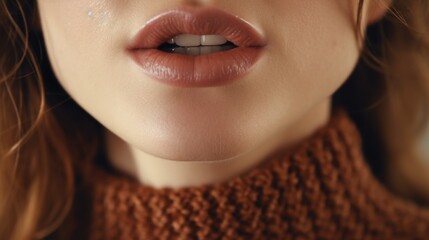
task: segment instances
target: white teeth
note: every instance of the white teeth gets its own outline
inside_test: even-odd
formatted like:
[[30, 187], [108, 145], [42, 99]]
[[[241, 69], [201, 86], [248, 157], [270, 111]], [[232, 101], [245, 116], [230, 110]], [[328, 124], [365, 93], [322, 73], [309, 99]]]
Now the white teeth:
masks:
[[177, 53], [182, 54], [194, 56], [203, 55], [209, 54], [217, 52], [229, 50], [234, 48], [235, 47], [231, 45], [229, 46], [209, 46], [189, 47], [178, 47], [173, 50], [173, 53]]
[[185, 47], [195, 47], [203, 45], [204, 46], [211, 46], [222, 45], [226, 43], [227, 39], [220, 35], [199, 35], [185, 34], [181, 34], [172, 39], [168, 39], [167, 43], [172, 44], [177, 44], [178, 46]]
[[188, 55], [195, 56], [200, 55], [200, 47], [189, 47], [187, 48], [186, 49], [186, 54]]
[[202, 55], [206, 54], [210, 54], [210, 53], [214, 52], [214, 48], [216, 47], [206, 46], [202, 46], [204, 47], [200, 47], [200, 54]]
[[229, 41], [221, 35], [198, 35], [186, 34], [182, 34], [168, 40], [165, 42], [171, 45], [175, 44], [178, 46], [170, 46], [163, 50], [171, 53], [175, 53], [188, 55], [193, 56], [203, 55], [229, 50], [236, 47], [232, 44], [224, 45]]
[[183, 34], [174, 38], [176, 44], [179, 46], [185, 47], [200, 46], [201, 42], [201, 38], [199, 35]]
[[167, 39], [167, 43], [171, 44], [175, 44], [175, 40], [176, 39], [172, 38], [168, 40]]
[[186, 48], [180, 47], [178, 48], [176, 48], [172, 50], [174, 53], [187, 54], [187, 52]]
[[223, 36], [217, 35], [202, 35], [201, 38], [201, 45], [206, 46], [221, 45], [226, 43], [228, 41]]

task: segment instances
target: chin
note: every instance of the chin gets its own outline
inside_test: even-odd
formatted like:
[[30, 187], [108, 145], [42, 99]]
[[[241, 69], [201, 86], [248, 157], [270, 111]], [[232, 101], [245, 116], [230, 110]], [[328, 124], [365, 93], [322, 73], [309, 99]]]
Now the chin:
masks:
[[236, 157], [250, 150], [256, 144], [251, 144], [250, 138], [246, 138], [246, 140], [239, 140], [240, 138], [233, 135], [227, 131], [222, 132], [218, 131], [214, 134], [200, 132], [196, 132], [194, 128], [194, 131], [190, 131], [184, 137], [183, 135], [165, 136], [159, 135], [151, 137], [146, 136], [142, 139], [138, 140], [134, 146], [139, 150], [145, 153], [159, 158], [177, 161], [215, 161], [224, 160]]

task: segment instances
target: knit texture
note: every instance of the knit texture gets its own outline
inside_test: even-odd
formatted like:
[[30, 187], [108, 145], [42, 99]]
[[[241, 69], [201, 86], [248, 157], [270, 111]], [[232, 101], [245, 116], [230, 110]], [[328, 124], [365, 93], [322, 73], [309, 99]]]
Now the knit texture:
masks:
[[93, 200], [90, 240], [151, 239], [180, 240], [201, 239], [332, 239], [429, 239], [429, 211], [390, 193], [373, 175], [363, 156], [361, 148], [361, 137], [355, 125], [344, 110], [336, 110], [328, 124], [292, 149], [280, 151], [270, 157], [259, 166], [241, 175], [220, 183], [176, 189], [165, 188], [159, 189], [140, 184], [126, 175], [111, 169], [95, 166], [92, 176], [92, 188]]

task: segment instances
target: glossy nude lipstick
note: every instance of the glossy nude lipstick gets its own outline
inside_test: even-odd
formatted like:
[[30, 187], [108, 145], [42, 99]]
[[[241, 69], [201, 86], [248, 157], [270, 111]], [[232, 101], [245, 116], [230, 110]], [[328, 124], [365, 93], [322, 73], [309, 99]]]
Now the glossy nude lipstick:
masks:
[[[161, 14], [148, 21], [132, 40], [127, 49], [133, 59], [145, 73], [154, 79], [176, 87], [211, 87], [224, 85], [238, 79], [248, 72], [260, 57], [265, 45], [264, 39], [252, 26], [242, 19], [215, 8], [209, 7], [181, 7]], [[187, 55], [181, 46], [176, 46], [171, 42], [176, 37], [186, 35], [191, 36], [204, 35], [201, 37], [217, 35], [227, 40], [226, 46], [216, 46], [223, 51], [208, 51], [208, 54], [197, 54]], [[171, 52], [163, 51], [161, 46], [165, 46], [170, 41]], [[203, 45], [192, 49], [205, 49]]]

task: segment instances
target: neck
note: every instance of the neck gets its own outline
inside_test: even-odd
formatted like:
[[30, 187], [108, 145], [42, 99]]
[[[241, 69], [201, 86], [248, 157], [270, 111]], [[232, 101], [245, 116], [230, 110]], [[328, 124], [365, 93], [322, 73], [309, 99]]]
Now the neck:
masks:
[[260, 146], [256, 146], [251, 150], [231, 158], [214, 161], [176, 161], [157, 157], [140, 150], [130, 145], [109, 131], [106, 131], [106, 143], [108, 158], [113, 167], [131, 176], [143, 184], [157, 188], [166, 187], [177, 188], [187, 186], [195, 186], [214, 183], [221, 182], [243, 173], [260, 164], [272, 154], [279, 150], [291, 147], [309, 136], [329, 121], [331, 111], [330, 106], [332, 101], [328, 100], [312, 108], [293, 126], [279, 131], [275, 136], [271, 136]]

